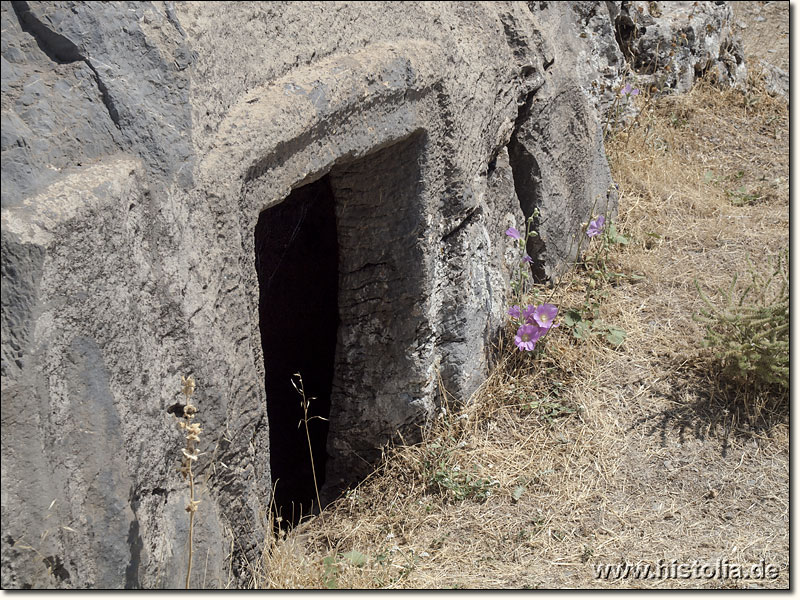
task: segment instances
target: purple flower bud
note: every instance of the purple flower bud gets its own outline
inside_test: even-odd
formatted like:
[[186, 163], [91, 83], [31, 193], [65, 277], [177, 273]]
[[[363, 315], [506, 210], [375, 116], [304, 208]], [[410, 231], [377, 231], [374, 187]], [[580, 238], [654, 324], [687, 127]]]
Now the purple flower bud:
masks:
[[510, 228], [506, 230], [505, 234], [510, 237], [517, 240], [520, 240], [522, 236], [521, 235], [519, 231], [516, 228], [512, 227], [508, 227]]
[[603, 231], [605, 220], [605, 218], [602, 214], [595, 219], [590, 221], [589, 225], [586, 232], [586, 235], [591, 238], [597, 235]]

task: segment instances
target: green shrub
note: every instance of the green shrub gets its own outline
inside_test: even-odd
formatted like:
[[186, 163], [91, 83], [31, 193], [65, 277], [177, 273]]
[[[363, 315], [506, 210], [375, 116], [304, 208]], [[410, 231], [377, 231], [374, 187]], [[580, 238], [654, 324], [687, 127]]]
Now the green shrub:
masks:
[[704, 346], [711, 349], [714, 357], [720, 364], [724, 374], [741, 383], [756, 385], [776, 385], [788, 392], [789, 380], [789, 294], [788, 251], [784, 251], [769, 262], [769, 269], [761, 273], [748, 261], [749, 284], [737, 286], [738, 276], [734, 277], [728, 290], [724, 294], [724, 306], [717, 306], [704, 294], [696, 282], [697, 289], [707, 308], [695, 318], [705, 326]]
[[438, 442], [434, 442], [428, 445], [425, 457], [423, 461], [423, 476], [426, 482], [428, 491], [459, 501], [470, 499], [481, 502], [485, 501], [492, 493], [494, 488], [500, 484], [496, 479], [479, 476], [476, 464], [469, 470], [462, 469], [460, 465], [454, 456], [454, 449], [444, 446]]

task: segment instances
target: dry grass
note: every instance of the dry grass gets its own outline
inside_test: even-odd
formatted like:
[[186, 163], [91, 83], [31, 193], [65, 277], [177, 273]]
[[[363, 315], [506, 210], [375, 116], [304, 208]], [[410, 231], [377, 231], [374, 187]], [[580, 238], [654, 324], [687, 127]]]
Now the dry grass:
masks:
[[[788, 421], [786, 400], [763, 392], [730, 388], [719, 379], [699, 345], [703, 329], [691, 318], [702, 306], [693, 282], [710, 292], [727, 285], [749, 256], [757, 265], [788, 246], [788, 106], [753, 87], [750, 92], [721, 91], [703, 82], [687, 95], [650, 101], [636, 124], [608, 142], [608, 155], [621, 190], [619, 223], [632, 243], [613, 254], [612, 269], [627, 276], [603, 286], [602, 318], [628, 331], [625, 343], [615, 350], [601, 341], [578, 342], [564, 326], [547, 337], [545, 352], [534, 361], [505, 350], [499, 365], [464, 409], [454, 409], [432, 426], [421, 445], [394, 447], [373, 475], [322, 514], [269, 542], [262, 563], [253, 567], [255, 587], [425, 588], [724, 587], [788, 587]], [[766, 561], [781, 567], [777, 581], [671, 579], [605, 581], [594, 578], [593, 563], [678, 561], [714, 564], [718, 558], [745, 565]], [[582, 305], [590, 281], [579, 273], [561, 287], [556, 298], [563, 308]]]

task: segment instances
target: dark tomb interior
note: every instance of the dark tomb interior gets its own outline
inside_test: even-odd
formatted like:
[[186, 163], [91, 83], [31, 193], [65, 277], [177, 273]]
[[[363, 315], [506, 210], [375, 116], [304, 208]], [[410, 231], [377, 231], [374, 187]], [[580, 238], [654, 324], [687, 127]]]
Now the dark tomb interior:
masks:
[[300, 395], [291, 383], [295, 373], [301, 374], [306, 396], [310, 401], [308, 426], [317, 484], [321, 488], [325, 480], [326, 448], [329, 418], [338, 322], [338, 249], [334, 198], [328, 176], [294, 190], [282, 203], [261, 212], [255, 231], [256, 266], [259, 284], [259, 318], [265, 368], [265, 382], [270, 438], [270, 463], [274, 488], [274, 511], [285, 523], [296, 524], [302, 516], [318, 511], [309, 447]]

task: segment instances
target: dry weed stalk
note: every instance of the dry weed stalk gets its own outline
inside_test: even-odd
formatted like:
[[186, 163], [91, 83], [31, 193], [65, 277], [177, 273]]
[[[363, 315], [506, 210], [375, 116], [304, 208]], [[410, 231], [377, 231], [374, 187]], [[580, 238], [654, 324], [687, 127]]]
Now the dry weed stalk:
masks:
[[181, 375], [182, 385], [182, 391], [186, 403], [183, 409], [183, 419], [178, 422], [179, 428], [185, 433], [186, 445], [182, 450], [182, 462], [179, 471], [184, 478], [188, 481], [190, 496], [186, 510], [189, 514], [189, 528], [187, 570], [185, 588], [189, 589], [193, 555], [193, 539], [195, 514], [200, 501], [195, 499], [195, 489], [194, 474], [192, 470], [192, 463], [198, 459], [198, 451], [195, 444], [199, 441], [199, 435], [202, 431], [199, 423], [192, 423], [193, 419], [198, 410], [196, 406], [191, 403], [191, 397], [195, 388], [195, 383], [191, 374], [188, 378]]
[[312, 475], [318, 507], [321, 514], [322, 508], [319, 493], [312, 447], [308, 423], [311, 420], [315, 419], [328, 420], [323, 417], [319, 416], [308, 417], [308, 410], [310, 406], [310, 400], [316, 398], [307, 398], [304, 389], [302, 377], [299, 372], [294, 374], [298, 378], [298, 382], [291, 380], [292, 384], [296, 390], [301, 396], [301, 404], [304, 414], [303, 420], [297, 425], [304, 424], [312, 470]]

